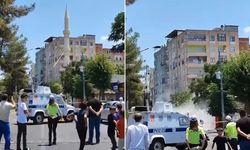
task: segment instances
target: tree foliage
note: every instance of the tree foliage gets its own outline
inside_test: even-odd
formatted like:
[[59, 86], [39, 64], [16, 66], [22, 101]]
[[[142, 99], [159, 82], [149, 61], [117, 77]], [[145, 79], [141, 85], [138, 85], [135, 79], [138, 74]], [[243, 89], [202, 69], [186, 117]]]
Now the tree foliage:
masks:
[[[24, 16], [25, 16], [35, 8], [35, 4], [33, 4], [29, 7], [25, 6], [17, 6], [13, 3], [15, 3], [15, 0], [2, 0], [0, 4], [0, 56], [1, 58], [3, 54], [3, 50], [7, 50], [9, 49], [8, 47], [9, 43], [16, 35], [18, 27], [14, 24], [13, 25], [13, 21], [17, 18]], [[0, 65], [1, 66], [2, 62]]]
[[137, 0], [126, 0], [126, 5], [129, 6], [127, 5], [131, 5]]
[[[82, 73], [79, 68], [81, 64], [81, 62], [72, 62], [72, 63], [68, 65], [62, 73], [61, 76], [61, 81], [63, 88], [63, 92], [71, 95], [72, 97], [77, 98], [82, 98], [83, 96], [83, 84]], [[85, 86], [86, 96], [87, 98], [91, 95], [93, 94], [93, 87], [89, 80], [85, 68]]]
[[122, 64], [116, 64], [115, 67], [115, 74], [124, 75], [124, 65]]
[[1, 59], [3, 63], [2, 65], [2, 69], [4, 72], [4, 82], [6, 89], [7, 94], [12, 95], [15, 90], [19, 91], [20, 89], [25, 88], [28, 86], [28, 76], [26, 72], [27, 68], [26, 69], [26, 65], [28, 62], [28, 58], [26, 55], [27, 51], [25, 45], [27, 40], [21, 37], [17, 37], [19, 38], [13, 38], [11, 42], [10, 42], [8, 46], [9, 50], [4, 53], [2, 58]]
[[132, 31], [131, 29], [128, 33], [126, 40], [126, 96], [129, 107], [139, 105], [143, 105], [143, 86], [141, 82], [139, 73], [141, 69], [142, 61], [138, 59], [140, 52], [139, 48], [137, 45], [137, 41], [139, 37], [139, 34], [137, 33], [133, 33], [132, 35]]
[[186, 91], [185, 92], [175, 93], [177, 94], [171, 95], [171, 103], [175, 106], [177, 107], [181, 105], [186, 103], [192, 99], [192, 94], [190, 92]]
[[52, 93], [61, 94], [63, 91], [62, 83], [61, 85], [58, 81], [54, 81], [54, 82], [49, 83], [49, 85], [51, 89]]
[[118, 14], [115, 18], [113, 24], [112, 22], [111, 32], [108, 39], [109, 41], [113, 41], [117, 43], [117, 44], [112, 47], [111, 50], [115, 51], [120, 52], [124, 51], [124, 47], [125, 31], [125, 23], [124, 12], [122, 12]]
[[94, 87], [98, 89], [100, 93], [99, 93], [101, 98], [104, 99], [104, 92], [111, 87], [111, 80], [115, 70], [113, 65], [105, 56], [101, 55], [97, 55], [89, 60], [86, 65], [86, 70], [87, 76], [88, 76], [91, 83], [93, 83]]
[[225, 81], [225, 85], [227, 89], [228, 87], [228, 92], [233, 95], [237, 97], [236, 100], [237, 100], [244, 103], [247, 111], [250, 113], [250, 53], [243, 53], [238, 56], [234, 58], [223, 66], [223, 74]]
[[[221, 116], [221, 101], [220, 86], [220, 82], [216, 77], [215, 72], [218, 71], [219, 65], [220, 64], [205, 64], [204, 67], [205, 74], [206, 74], [204, 78], [194, 80], [189, 86], [190, 92], [195, 94], [195, 96], [193, 99], [194, 103], [204, 103], [202, 102], [208, 103], [209, 107], [208, 111], [211, 115], [216, 116]], [[228, 114], [234, 112], [235, 110], [234, 100], [232, 99], [230, 95], [227, 91], [225, 87], [224, 90], [224, 99], [225, 113]]]

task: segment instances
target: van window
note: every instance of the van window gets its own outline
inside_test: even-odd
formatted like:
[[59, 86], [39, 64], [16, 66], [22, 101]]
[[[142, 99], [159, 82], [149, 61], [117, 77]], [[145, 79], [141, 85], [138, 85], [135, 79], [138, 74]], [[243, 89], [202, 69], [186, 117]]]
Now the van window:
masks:
[[63, 105], [63, 101], [61, 97], [60, 96], [56, 96], [55, 100], [58, 105]]
[[186, 117], [180, 117], [179, 120], [179, 125], [182, 126], [188, 126], [189, 124], [189, 119]]

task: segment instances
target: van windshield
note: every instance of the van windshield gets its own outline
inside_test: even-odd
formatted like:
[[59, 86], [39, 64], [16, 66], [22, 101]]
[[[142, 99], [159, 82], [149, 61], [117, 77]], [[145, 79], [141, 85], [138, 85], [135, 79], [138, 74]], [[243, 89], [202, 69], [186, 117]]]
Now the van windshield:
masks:
[[188, 126], [189, 125], [189, 121], [188, 117], [180, 117], [179, 120], [179, 125], [182, 126]]

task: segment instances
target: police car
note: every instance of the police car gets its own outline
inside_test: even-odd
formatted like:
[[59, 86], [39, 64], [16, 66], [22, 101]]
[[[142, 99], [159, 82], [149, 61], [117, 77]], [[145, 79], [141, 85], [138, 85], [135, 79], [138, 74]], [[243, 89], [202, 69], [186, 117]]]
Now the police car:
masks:
[[74, 112], [75, 112], [75, 107], [69, 105], [64, 101], [62, 96], [52, 93], [51, 92], [50, 88], [45, 86], [39, 86], [34, 94], [34, 92], [27, 92], [23, 90], [22, 90], [18, 93], [21, 94], [24, 92], [26, 92], [27, 93], [29, 97], [28, 96], [27, 106], [29, 110], [29, 114], [28, 119], [34, 120], [33, 121], [33, 122], [38, 124], [43, 123], [44, 119], [48, 117], [45, 112], [45, 109], [49, 101], [49, 97], [52, 96], [55, 98], [55, 102], [58, 104], [61, 111], [63, 115], [64, 120], [67, 121], [71, 121], [73, 120], [69, 120], [66, 116], [71, 113]]
[[[181, 114], [177, 112], [163, 112], [165, 111], [159, 112], [147, 111], [145, 112], [140, 112], [143, 116], [143, 124], [144, 124], [148, 127], [150, 140], [150, 150], [164, 150], [165, 145], [166, 146], [176, 146], [177, 149], [182, 149], [186, 139], [185, 133], [186, 129], [189, 125], [189, 118], [185, 115]], [[134, 113], [133, 113], [129, 115], [128, 121], [128, 125], [134, 124], [134, 120], [133, 117]]]

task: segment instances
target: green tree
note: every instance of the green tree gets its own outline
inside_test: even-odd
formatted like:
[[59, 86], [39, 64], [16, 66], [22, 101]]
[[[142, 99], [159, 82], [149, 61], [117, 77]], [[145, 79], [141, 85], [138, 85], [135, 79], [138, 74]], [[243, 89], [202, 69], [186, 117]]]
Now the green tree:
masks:
[[26, 55], [27, 51], [25, 46], [26, 42], [26, 39], [21, 36], [22, 37], [17, 37], [12, 39], [8, 46], [9, 50], [4, 53], [2, 58], [1, 59], [3, 63], [2, 66], [3, 71], [5, 72], [4, 75], [4, 81], [5, 87], [7, 94], [12, 95], [13, 95], [14, 91], [18, 92], [19, 90], [28, 86], [28, 76], [26, 72], [27, 69], [26, 66], [28, 62], [28, 58]]
[[111, 50], [118, 52], [123, 52], [124, 50], [124, 49], [125, 27], [124, 12], [122, 12], [118, 14], [115, 18], [113, 24], [112, 22], [111, 32], [108, 39], [109, 41], [113, 41], [117, 43], [117, 44], [112, 47]]
[[111, 87], [111, 80], [115, 70], [113, 65], [105, 56], [101, 55], [97, 55], [89, 60], [86, 65], [86, 71], [87, 75], [89, 78], [91, 83], [93, 83], [94, 87], [98, 89], [100, 98], [104, 99], [104, 92]]
[[244, 103], [245, 104], [245, 108], [249, 114], [250, 112], [250, 53], [243, 53], [238, 56], [234, 58], [233, 58], [229, 61], [223, 67], [223, 76], [225, 80], [225, 85], [228, 89], [229, 93], [235, 96], [236, 96], [236, 100], [237, 100]]
[[175, 106], [177, 107], [183, 104], [184, 104], [192, 99], [192, 94], [190, 92], [186, 91], [184, 92], [182, 92], [171, 95], [171, 103]]
[[[80, 72], [80, 68], [81, 62], [72, 62], [72, 63], [68, 65], [62, 73], [61, 76], [61, 81], [63, 88], [63, 92], [69, 94], [73, 98], [82, 98], [83, 96], [83, 84], [82, 73]], [[90, 82], [87, 75], [86, 68], [85, 70], [85, 86], [86, 96], [87, 98], [91, 95], [93, 94], [93, 86]]]
[[[219, 64], [211, 65], [213, 64], [205, 64], [204, 67], [205, 74], [206, 74], [204, 78], [198, 79], [194, 80], [196, 81], [191, 82], [190, 87], [189, 85], [190, 92], [195, 94], [195, 96], [193, 99], [194, 103], [204, 103], [202, 102], [208, 103], [209, 107], [208, 111], [211, 115], [216, 116], [221, 116], [221, 104], [220, 85], [220, 81], [216, 78], [215, 73], [218, 69], [219, 68]], [[234, 99], [231, 98], [230, 93], [228, 93], [227, 88], [224, 88], [224, 99], [225, 113], [227, 114], [231, 113], [235, 111]], [[223, 83], [226, 79], [222, 79], [224, 80]]]
[[128, 34], [126, 40], [126, 96], [128, 104], [129, 107], [139, 105], [143, 105], [143, 85], [141, 82], [139, 73], [141, 69], [142, 61], [139, 59], [138, 58], [140, 54], [140, 51], [138, 46], [137, 45], [137, 41], [139, 37], [139, 34], [137, 33], [132, 34], [132, 29], [128, 31]]
[[[33, 4], [29, 7], [25, 6], [17, 6], [13, 3], [15, 3], [15, 0], [2, 0], [0, 3], [0, 57], [4, 56], [3, 55], [3, 51], [5, 51], [9, 50], [9, 44], [16, 36], [17, 30], [18, 28], [13, 22], [15, 19], [20, 17], [25, 16], [35, 8], [35, 4]], [[2, 64], [5, 62], [0, 61], [0, 65], [2, 68]]]
[[122, 64], [123, 65], [117, 64], [115, 66], [115, 73], [120, 75], [124, 75], [124, 65]]
[[55, 81], [50, 83], [49, 84], [49, 85], [51, 89], [52, 92], [58, 94], [62, 93], [63, 92], [63, 88], [61, 84], [57, 81]]

